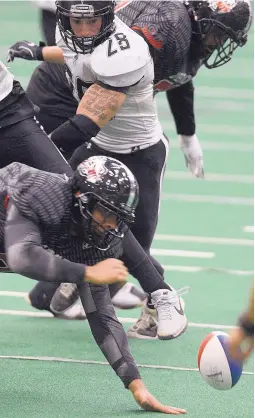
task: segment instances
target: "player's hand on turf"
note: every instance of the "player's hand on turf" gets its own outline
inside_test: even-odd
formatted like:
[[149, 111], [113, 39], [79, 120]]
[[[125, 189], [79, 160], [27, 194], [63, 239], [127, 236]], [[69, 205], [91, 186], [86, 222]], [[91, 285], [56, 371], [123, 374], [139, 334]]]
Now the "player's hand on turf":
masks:
[[240, 327], [237, 327], [230, 332], [229, 349], [230, 354], [234, 359], [239, 360], [243, 362], [243, 361], [247, 360], [253, 351], [254, 345], [254, 341], [253, 337], [247, 335], [244, 330]]
[[46, 45], [42, 42], [40, 42], [39, 46], [34, 44], [33, 42], [25, 41], [18, 41], [9, 48], [7, 58], [7, 62], [13, 61], [16, 58], [20, 58], [28, 60], [41, 60], [42, 56], [42, 47]]
[[137, 379], [132, 381], [129, 387], [131, 391], [136, 402], [146, 411], [159, 412], [166, 414], [179, 415], [187, 413], [187, 411], [183, 409], [173, 407], [166, 405], [161, 404], [153, 395], [149, 393], [142, 381], [142, 380]]
[[185, 162], [186, 166], [191, 172], [195, 176], [199, 178], [204, 178], [204, 171], [203, 154], [201, 146], [198, 139], [195, 134], [191, 136], [182, 135], [178, 135], [180, 146], [184, 154]]
[[127, 280], [128, 271], [123, 262], [116, 259], [110, 258], [91, 266], [86, 267], [85, 281], [98, 285], [104, 285], [111, 284], [117, 282], [122, 282]]

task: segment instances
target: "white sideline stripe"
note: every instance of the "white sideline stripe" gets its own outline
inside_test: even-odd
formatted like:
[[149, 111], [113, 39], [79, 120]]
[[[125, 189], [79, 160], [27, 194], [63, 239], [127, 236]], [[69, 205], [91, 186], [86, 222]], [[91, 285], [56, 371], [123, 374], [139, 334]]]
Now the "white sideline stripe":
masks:
[[[20, 316], [29, 317], [51, 318], [53, 318], [53, 315], [49, 312], [27, 311], [16, 310], [12, 310], [0, 309], [0, 315]], [[227, 325], [216, 324], [198, 323], [189, 322], [189, 327], [194, 328], [199, 328], [220, 329], [231, 329], [235, 328], [235, 326]], [[135, 322], [136, 318], [125, 317], [117, 316], [120, 321], [120, 322], [130, 324]]]
[[[203, 149], [203, 150], [220, 151], [242, 152], [253, 152], [253, 145], [252, 143], [248, 144], [241, 143], [225, 142], [220, 142], [204, 141], [200, 143]], [[170, 144], [171, 148], [175, 148], [180, 149], [179, 142], [174, 140], [170, 142]]]
[[163, 265], [162, 267], [167, 271], [171, 271], [187, 273], [194, 273], [203, 272], [212, 274], [213, 273], [218, 273], [231, 275], [253, 277], [254, 275], [254, 271], [242, 270], [235, 270], [215, 267], [215, 268], [211, 267], [193, 266], [188, 266], [168, 265]]
[[254, 233], [254, 226], [244, 226], [243, 231], [244, 229], [244, 232], [250, 233]]
[[[205, 179], [206, 181], [215, 182], [238, 183], [243, 184], [253, 184], [254, 180], [253, 176], [249, 175], [240, 175], [224, 174], [210, 173], [206, 173], [205, 175]], [[188, 172], [180, 171], [166, 171], [164, 177], [164, 179], [185, 180], [189, 180], [196, 181], [196, 180], [192, 174]]]
[[154, 249], [156, 248], [151, 249], [151, 255], [163, 256], [182, 257], [191, 258], [195, 258], [210, 259], [215, 257], [215, 253], [211, 252], [191, 251], [178, 250], [162, 249]]
[[[4, 355], [0, 355], [0, 359], [5, 360], [11, 360], [9, 359], [15, 360], [38, 361], [56, 362], [71, 363], [81, 364], [94, 365], [110, 366], [108, 362], [101, 361], [87, 360], [82, 360], [67, 358], [55, 357], [33, 356], [18, 356]], [[187, 371], [198, 372], [199, 370], [198, 368], [178, 367], [174, 366], [160, 365], [136, 364], [140, 368], [159, 369], [164, 370], [183, 371]], [[254, 375], [254, 373], [247, 371], [243, 371], [242, 375]]]
[[223, 205], [230, 205], [249, 206], [253, 206], [254, 202], [252, 198], [234, 197], [210, 195], [183, 194], [171, 193], [162, 193], [162, 200], [170, 200], [182, 202], [199, 203], [209, 203]]
[[216, 237], [210, 237], [194, 236], [178, 235], [156, 234], [154, 238], [155, 241], [165, 241], [176, 242], [199, 243], [213, 244], [222, 245], [245, 246], [250, 246], [252, 247], [254, 245], [253, 240], [247, 239], [224, 238]]

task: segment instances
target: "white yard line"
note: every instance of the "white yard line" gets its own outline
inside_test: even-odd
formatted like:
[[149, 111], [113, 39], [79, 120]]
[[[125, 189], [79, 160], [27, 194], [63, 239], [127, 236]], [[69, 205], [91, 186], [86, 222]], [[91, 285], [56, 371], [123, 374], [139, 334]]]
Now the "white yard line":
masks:
[[193, 258], [210, 259], [215, 257], [215, 253], [211, 252], [193, 251], [178, 250], [164, 249], [157, 249], [153, 248], [152, 250], [151, 248], [151, 254], [157, 256], [165, 256], [178, 257]]
[[194, 236], [186, 235], [182, 235], [160, 234], [156, 234], [154, 238], [155, 241], [159, 241], [180, 242], [190, 243], [213, 244], [219, 245], [242, 246], [253, 246], [253, 240], [249, 239], [244, 239], [213, 237]]
[[243, 229], [244, 232], [250, 233], [254, 233], [254, 226], [244, 226]]
[[253, 277], [254, 275], [254, 271], [250, 270], [238, 270], [222, 268], [217, 268], [197, 266], [189, 266], [167, 265], [162, 265], [166, 272], [167, 271], [171, 271], [187, 273], [194, 273], [203, 272], [211, 274], [214, 273], [232, 275], [236, 276], [240, 276]]
[[[13, 360], [34, 361], [55, 362], [66, 363], [79, 364], [96, 365], [105, 366], [109, 366], [109, 363], [104, 361], [87, 360], [83, 360], [68, 358], [56, 357], [34, 356], [24, 356], [4, 355], [0, 355], [0, 360]], [[180, 371], [184, 371], [199, 372], [198, 368], [186, 367], [181, 367], [164, 365], [138, 364], [136, 365], [140, 368], [155, 369], [165, 370]], [[249, 375], [253, 376], [255, 373], [248, 371], [243, 371], [242, 375]]]

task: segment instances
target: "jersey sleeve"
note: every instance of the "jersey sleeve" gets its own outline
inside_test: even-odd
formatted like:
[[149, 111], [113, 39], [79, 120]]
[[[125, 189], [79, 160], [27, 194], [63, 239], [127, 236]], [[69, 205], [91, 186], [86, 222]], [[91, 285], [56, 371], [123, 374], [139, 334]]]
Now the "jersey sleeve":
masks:
[[145, 41], [131, 30], [123, 30], [122, 33], [121, 29], [95, 49], [91, 56], [90, 64], [91, 70], [95, 75], [97, 80], [114, 87], [129, 87], [138, 83], [144, 76], [147, 70], [148, 65], [150, 65], [152, 61], [148, 47]]
[[80, 284], [84, 283], [85, 266], [81, 264], [72, 262], [62, 258], [54, 253], [43, 248], [40, 228], [37, 224], [21, 214], [14, 202], [10, 200], [7, 211], [7, 217], [5, 227], [5, 245], [6, 249], [8, 266], [15, 272], [23, 275], [34, 280], [50, 282], [70, 282]]

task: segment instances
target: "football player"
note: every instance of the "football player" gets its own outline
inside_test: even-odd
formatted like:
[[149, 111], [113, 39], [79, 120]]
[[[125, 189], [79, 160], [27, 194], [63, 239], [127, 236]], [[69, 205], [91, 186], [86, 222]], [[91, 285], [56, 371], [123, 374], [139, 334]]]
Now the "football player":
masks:
[[187, 412], [182, 409], [162, 405], [149, 393], [141, 379], [137, 366], [131, 355], [124, 329], [116, 317], [109, 293], [107, 284], [126, 280], [127, 270], [123, 263], [118, 259], [123, 251], [122, 241], [131, 234], [127, 226], [134, 221], [138, 195], [138, 185], [136, 179], [127, 167], [117, 160], [107, 157], [99, 156], [90, 158], [79, 165], [72, 177], [41, 171], [19, 163], [13, 163], [0, 170], [0, 247], [5, 242], [6, 259], [10, 269], [31, 279], [49, 282], [71, 282], [76, 284], [95, 340], [113, 369], [122, 381], [125, 387], [131, 391], [135, 400], [143, 409], [177, 415]]

